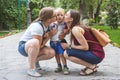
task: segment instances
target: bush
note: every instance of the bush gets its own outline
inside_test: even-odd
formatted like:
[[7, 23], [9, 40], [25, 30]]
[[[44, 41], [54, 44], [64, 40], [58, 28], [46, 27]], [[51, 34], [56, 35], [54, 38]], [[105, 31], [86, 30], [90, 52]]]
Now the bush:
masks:
[[114, 1], [112, 1], [109, 5], [108, 13], [109, 11], [107, 21], [108, 25], [112, 28], [110, 29], [117, 29], [118, 27], [119, 18], [118, 5], [117, 7], [118, 3]]

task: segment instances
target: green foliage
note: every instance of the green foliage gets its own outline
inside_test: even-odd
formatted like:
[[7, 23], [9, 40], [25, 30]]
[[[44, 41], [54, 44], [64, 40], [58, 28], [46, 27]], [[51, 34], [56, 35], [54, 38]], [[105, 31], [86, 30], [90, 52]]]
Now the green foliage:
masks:
[[[83, 12], [83, 15], [81, 17], [85, 15], [86, 15], [93, 19], [97, 9], [98, 3], [102, 0], [73, 0], [75, 1], [71, 0], [29, 0], [30, 2], [31, 14], [32, 20], [33, 20], [38, 17], [38, 12], [39, 14], [40, 9], [46, 6], [51, 6], [56, 8], [57, 7], [61, 7], [65, 9], [65, 11], [68, 11], [69, 9], [73, 9], [80, 10], [81, 7], [85, 8], [80, 12]], [[26, 7], [26, 0], [11, 0], [13, 1], [9, 0], [0, 0], [0, 23], [2, 22], [4, 26], [5, 29], [12, 29], [17, 28], [18, 24], [18, 1], [20, 1], [20, 27], [24, 28], [24, 26], [25, 26], [27, 22], [26, 23], [27, 18], [26, 14], [27, 16], [26, 10], [27, 12]], [[101, 10], [108, 10], [109, 12], [107, 5], [109, 4], [107, 3], [112, 4], [111, 2], [115, 1], [118, 5], [120, 4], [120, 0], [104, 0], [102, 4], [101, 5], [100, 11]], [[108, 22], [113, 24], [113, 23], [118, 21], [119, 20], [118, 16], [114, 15], [116, 16], [110, 16], [112, 17], [107, 19], [110, 19], [106, 21], [112, 20], [110, 21], [112, 22]], [[97, 22], [99, 22], [100, 18], [96, 18]], [[120, 9], [120, 6], [117, 6], [117, 10]], [[81, 6], [84, 1], [85, 3], [85, 5]], [[91, 22], [95, 21], [96, 20], [91, 20]], [[91, 6], [94, 9], [90, 9]], [[112, 9], [114, 10], [116, 9]], [[113, 11], [115, 12], [117, 11]], [[116, 23], [115, 25], [117, 25]]]
[[[5, 1], [7, 0], [0, 0], [0, 5], [1, 3], [0, 8], [1, 12], [0, 10], [0, 18], [1, 16], [0, 21], [1, 22], [3, 23], [3, 29], [8, 29], [9, 30], [13, 29], [17, 29], [18, 21], [18, 2], [15, 0], [11, 0], [13, 1], [9, 0]], [[20, 17], [21, 27], [26, 24], [26, 18], [25, 20], [26, 16], [26, 8], [25, 10], [26, 6], [25, 2], [26, 4], [26, 2], [22, 0], [20, 3], [21, 3], [19, 7], [20, 7]]]
[[111, 31], [110, 26], [94, 26], [95, 28], [104, 30], [109, 36], [112, 41], [113, 44], [115, 44], [119, 45], [120, 48], [120, 35], [119, 37], [120, 33], [120, 27], [117, 28], [119, 29], [112, 29]]
[[38, 4], [36, 3], [38, 2], [32, 1], [29, 3], [29, 6], [31, 10], [31, 11], [35, 8], [39, 8]]
[[89, 20], [89, 25], [92, 26], [95, 22], [95, 20], [91, 18]]
[[118, 10], [119, 10], [118, 7], [119, 5], [120, 7], [120, 4], [117, 3], [117, 1], [114, 1], [114, 0], [110, 2], [108, 6], [108, 13], [109, 11], [108, 15], [107, 22], [109, 25], [110, 27], [111, 25], [111, 29], [117, 29], [118, 28], [118, 24], [120, 15], [118, 14], [120, 14]]
[[[20, 14], [20, 27], [21, 29], [25, 29], [26, 27], [27, 20], [27, 16], [25, 15], [27, 15], [26, 11], [26, 7], [24, 6], [25, 7], [21, 7]], [[18, 21], [17, 22], [18, 24]]]
[[0, 37], [7, 35], [9, 32], [0, 32]]
[[31, 13], [32, 17], [32, 21], [36, 19], [38, 16], [40, 10], [36, 8], [34, 8]]
[[56, 5], [55, 0], [50, 1], [52, 0], [31, 0], [29, 4], [31, 11], [31, 15], [32, 21], [38, 17], [38, 14], [41, 8], [49, 6], [55, 7]]
[[96, 23], [99, 23], [101, 18], [99, 15], [97, 18], [96, 16]]
[[17, 18], [16, 18], [18, 13], [17, 12], [16, 8], [13, 6], [12, 5], [9, 9], [5, 9], [4, 11], [7, 16], [5, 16], [6, 21], [4, 22], [6, 22], [6, 26], [10, 27], [9, 28], [10, 30], [13, 25], [15, 29], [16, 28], [17, 28], [16, 24], [17, 26]]

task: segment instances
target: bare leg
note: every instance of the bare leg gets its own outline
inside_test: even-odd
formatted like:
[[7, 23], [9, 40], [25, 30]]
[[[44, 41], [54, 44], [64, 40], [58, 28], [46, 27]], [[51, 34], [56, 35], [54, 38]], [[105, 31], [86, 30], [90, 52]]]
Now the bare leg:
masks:
[[67, 65], [66, 60], [66, 59], [62, 53], [60, 56], [60, 57], [62, 61], [63, 65]]
[[37, 39], [33, 39], [29, 41], [25, 44], [25, 49], [28, 54], [28, 58], [29, 64], [30, 69], [34, 69], [35, 68], [34, 64], [35, 66], [36, 59], [39, 53], [39, 41]]
[[56, 57], [57, 64], [61, 64], [60, 59], [60, 58], [59, 54], [55, 54], [55, 59]]
[[48, 47], [45, 47], [41, 49], [39, 53], [39, 56], [37, 57], [37, 61], [43, 60], [47, 60], [53, 58], [55, 56], [55, 52], [52, 48]]
[[[66, 64], [67, 66], [66, 58], [65, 57], [63, 53], [61, 56], [60, 54], [60, 58], [62, 59], [63, 66], [64, 65]], [[68, 48], [68, 44], [66, 43], [61, 43], [61, 45], [63, 49], [67, 49]]]
[[70, 72], [68, 67], [67, 66], [67, 62], [65, 56], [64, 58], [64, 54], [63, 54], [59, 56], [61, 57], [60, 58], [62, 59], [62, 64], [63, 62], [64, 67], [63, 71], [64, 75], [68, 75]]

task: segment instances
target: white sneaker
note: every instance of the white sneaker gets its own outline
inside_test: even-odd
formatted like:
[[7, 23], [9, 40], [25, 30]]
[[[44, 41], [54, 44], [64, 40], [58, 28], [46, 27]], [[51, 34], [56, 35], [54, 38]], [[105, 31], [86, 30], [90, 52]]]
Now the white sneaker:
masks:
[[35, 77], [39, 77], [43, 76], [34, 69], [30, 69], [27, 71], [28, 75]]
[[69, 68], [64, 68], [63, 71], [64, 75], [66, 75], [70, 74]]
[[39, 62], [36, 62], [35, 64], [36, 70], [42, 70], [39, 64]]

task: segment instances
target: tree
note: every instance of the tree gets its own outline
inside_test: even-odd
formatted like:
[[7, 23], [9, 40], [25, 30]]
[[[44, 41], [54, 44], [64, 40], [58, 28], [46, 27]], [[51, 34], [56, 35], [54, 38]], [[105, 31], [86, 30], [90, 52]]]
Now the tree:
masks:
[[[103, 0], [98, 0], [97, 5], [96, 11], [94, 15], [95, 24], [97, 21], [98, 23], [99, 22], [99, 18], [100, 10]], [[98, 18], [98, 21], [97, 20]]]
[[27, 3], [27, 27], [30, 25], [31, 21], [31, 10], [29, 5], [30, 3], [30, 1], [28, 0]]
[[[56, 8], [57, 7], [61, 7], [65, 9], [65, 11], [67, 11], [71, 9], [79, 10], [81, 16], [81, 20], [85, 17], [89, 17], [89, 19], [93, 19], [93, 21], [98, 22], [99, 14], [101, 10], [107, 10], [109, 13], [108, 17], [110, 16], [112, 17], [111, 21], [113, 18], [114, 17], [118, 19], [115, 20], [114, 18], [114, 22], [118, 21], [119, 17], [119, 15], [117, 14], [120, 14], [120, 13], [119, 13], [115, 14], [118, 15], [117, 17], [115, 16], [111, 16], [111, 12], [113, 15], [113, 13], [120, 12], [120, 6], [119, 8], [120, 2], [120, 0], [74, 0], [75, 1], [69, 0], [29, 0], [30, 2], [30, 10], [31, 20], [33, 20], [37, 18], [39, 13], [40, 9], [46, 6], [51, 6]], [[17, 28], [18, 10], [18, 2], [17, 4], [16, 0], [11, 0], [13, 1], [7, 0], [0, 0], [0, 27], [2, 22], [3, 26], [4, 24], [4, 28]], [[20, 0], [20, 21], [21, 26], [25, 26], [26, 24], [26, 19], [27, 21], [26, 17], [27, 13], [26, 12], [27, 8], [26, 10], [26, 0]], [[107, 3], [112, 4], [113, 1], [115, 1], [116, 2], [118, 6], [114, 9], [112, 9], [112, 11], [109, 9], [105, 7], [109, 4]], [[114, 5], [116, 5], [115, 3]]]
[[115, 0], [112, 0], [108, 5], [108, 20], [107, 20], [110, 27], [111, 25], [111, 29], [117, 29], [118, 27], [118, 23], [120, 15], [118, 14], [120, 14], [119, 11], [120, 4]]
[[79, 0], [79, 9], [81, 17], [81, 20], [85, 14], [86, 15], [87, 15], [86, 10], [86, 0]]
[[31, 15], [32, 15], [31, 18], [32, 21], [36, 19], [38, 16], [40, 9], [44, 7], [50, 6], [55, 7], [56, 6], [56, 2], [55, 1], [57, 0], [51, 0], [53, 1], [49, 0], [31, 0], [29, 4]]
[[[18, 4], [16, 0], [11, 0], [13, 1], [7, 0], [0, 0], [0, 5], [1, 3], [0, 10], [1, 10], [0, 13], [0, 18], [1, 16], [0, 21], [1, 21], [3, 25], [3, 29], [11, 30], [12, 29], [17, 29], [18, 19]], [[21, 19], [20, 17], [21, 25], [22, 26], [24, 26], [26, 23], [26, 14], [25, 16], [26, 12], [26, 6], [25, 1], [21, 0], [21, 8], [20, 13], [21, 17], [20, 15]]]

